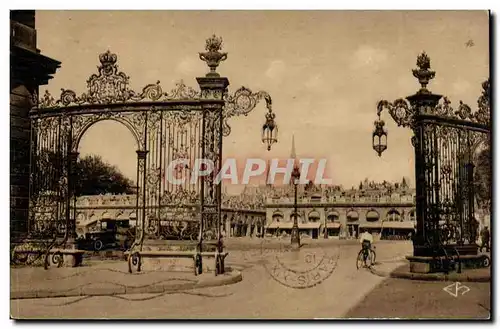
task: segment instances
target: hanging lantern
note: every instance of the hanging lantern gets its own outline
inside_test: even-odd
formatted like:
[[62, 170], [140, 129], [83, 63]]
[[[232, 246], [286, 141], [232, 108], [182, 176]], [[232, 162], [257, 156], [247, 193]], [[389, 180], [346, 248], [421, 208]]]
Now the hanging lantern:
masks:
[[275, 122], [275, 115], [270, 109], [269, 111], [265, 116], [266, 121], [262, 127], [262, 142], [266, 144], [267, 144], [267, 151], [271, 150], [271, 146], [278, 141], [277, 136], [278, 132], [278, 128]]
[[380, 119], [374, 122], [375, 128], [372, 134], [372, 144], [373, 148], [377, 153], [380, 157], [383, 152], [387, 149], [387, 130], [384, 128], [385, 122], [379, 118]]

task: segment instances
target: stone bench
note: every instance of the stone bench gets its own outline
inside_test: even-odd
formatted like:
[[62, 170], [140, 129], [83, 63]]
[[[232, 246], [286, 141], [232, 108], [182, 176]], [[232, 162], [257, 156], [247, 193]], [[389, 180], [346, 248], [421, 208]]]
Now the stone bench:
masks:
[[[209, 252], [205, 251], [200, 253], [192, 251], [178, 251], [156, 250], [153, 251], [147, 250], [146, 251], [126, 252], [125, 255], [127, 256], [129, 265], [129, 272], [138, 271], [159, 271], [182, 272], [189, 272], [194, 271], [195, 275], [205, 272], [214, 272], [216, 275], [224, 273], [224, 261], [229, 252]], [[199, 258], [201, 255], [201, 268], [199, 265]], [[205, 261], [208, 258], [214, 261]]]
[[[76, 267], [81, 265], [85, 251], [76, 249], [51, 249], [49, 253], [49, 265], [54, 265], [58, 267]], [[23, 258], [27, 259], [25, 260], [26, 265], [39, 265], [43, 266], [44, 259], [46, 251], [38, 250], [34, 249], [30, 250], [26, 249], [18, 249], [14, 251], [14, 257], [19, 260]], [[38, 260], [33, 262], [33, 264], [29, 264], [29, 259]], [[20, 263], [23, 264], [22, 260]]]

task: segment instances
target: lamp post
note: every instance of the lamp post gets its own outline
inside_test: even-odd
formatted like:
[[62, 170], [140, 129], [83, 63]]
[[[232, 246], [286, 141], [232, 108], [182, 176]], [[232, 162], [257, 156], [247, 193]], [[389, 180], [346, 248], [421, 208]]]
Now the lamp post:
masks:
[[300, 175], [300, 171], [297, 165], [295, 163], [291, 176], [294, 187], [294, 205], [293, 220], [293, 224], [291, 234], [291, 245], [294, 250], [300, 248], [300, 240], [298, 222], [297, 216], [298, 214], [298, 205], [297, 194], [298, 186]]

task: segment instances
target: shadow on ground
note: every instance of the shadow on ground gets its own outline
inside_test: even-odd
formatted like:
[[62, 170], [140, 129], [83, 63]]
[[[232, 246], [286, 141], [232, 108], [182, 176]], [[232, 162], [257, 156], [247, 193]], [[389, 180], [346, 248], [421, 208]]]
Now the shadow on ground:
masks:
[[433, 282], [388, 278], [371, 291], [364, 299], [346, 314], [344, 318], [404, 318], [408, 319], [415, 318], [438, 319], [480, 319], [485, 320], [490, 318], [491, 300], [491, 283], [466, 282], [466, 286], [471, 290], [466, 293], [455, 297], [442, 289], [455, 282]]

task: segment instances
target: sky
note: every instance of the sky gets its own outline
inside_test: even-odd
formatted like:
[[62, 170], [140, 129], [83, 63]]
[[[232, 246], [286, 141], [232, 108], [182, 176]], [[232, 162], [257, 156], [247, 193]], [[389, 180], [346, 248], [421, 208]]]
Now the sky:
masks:
[[[207, 74], [206, 64], [198, 59], [198, 52], [204, 51], [205, 40], [214, 33], [224, 39], [223, 51], [228, 52], [228, 59], [217, 68], [220, 74], [229, 78], [231, 93], [243, 85], [254, 91], [265, 90], [271, 95], [279, 129], [278, 141], [269, 152], [259, 138], [266, 110], [264, 101], [247, 116], [230, 118], [231, 135], [224, 139], [223, 155], [241, 160], [249, 157], [288, 158], [293, 134], [297, 156], [328, 160], [326, 175], [335, 183], [348, 187], [355, 186], [365, 178], [377, 181], [399, 181], [406, 175], [414, 185], [414, 157], [408, 128], [398, 128], [386, 112], [384, 118], [388, 132], [388, 148], [380, 158], [372, 149], [371, 136], [376, 118], [376, 105], [380, 99], [394, 100], [415, 93], [420, 87], [410, 71], [416, 67], [416, 58], [423, 50], [431, 57], [431, 69], [436, 71], [436, 78], [427, 86], [431, 91], [447, 96], [456, 107], [461, 99], [475, 110], [482, 83], [489, 75], [489, 20], [487, 11], [326, 11], [36, 11], [38, 47], [45, 55], [61, 61], [62, 65], [49, 85], [41, 89], [41, 94], [47, 89], [57, 96], [61, 88], [71, 89], [79, 94], [86, 91], [86, 81], [91, 74], [97, 73], [98, 55], [108, 50], [118, 55], [119, 69], [129, 75], [132, 89], [140, 91], [146, 85], [160, 80], [164, 90], [170, 90], [180, 80], [197, 89], [196, 77]], [[134, 181], [136, 172], [136, 143], [127, 128], [113, 121], [105, 121], [90, 127], [79, 145], [80, 155], [98, 154]], [[465, 46], [469, 40], [473, 40], [473, 47]]]

